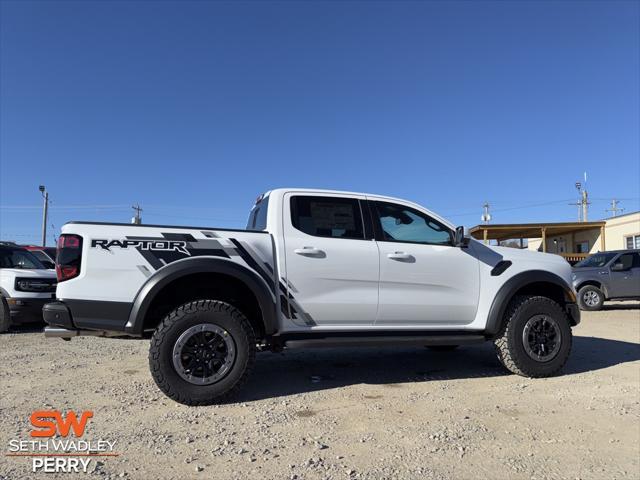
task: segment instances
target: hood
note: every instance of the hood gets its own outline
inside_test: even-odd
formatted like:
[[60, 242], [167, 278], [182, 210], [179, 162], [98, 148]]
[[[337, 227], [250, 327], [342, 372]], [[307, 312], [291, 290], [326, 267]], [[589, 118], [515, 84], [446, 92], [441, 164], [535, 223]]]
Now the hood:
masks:
[[13, 275], [17, 277], [34, 278], [56, 278], [56, 274], [55, 270], [49, 269], [30, 269], [2, 268], [2, 274], [9, 274]]
[[567, 261], [559, 255], [534, 251], [533, 250], [513, 248], [509, 247], [489, 246], [478, 242], [482, 247], [487, 248], [500, 255], [505, 260], [535, 262], [541, 262], [546, 263], [559, 264], [568, 266]]
[[577, 267], [573, 266], [572, 269], [572, 273], [577, 273], [575, 274], [582, 273], [588, 273], [605, 270], [608, 268], [606, 266], [600, 267]]

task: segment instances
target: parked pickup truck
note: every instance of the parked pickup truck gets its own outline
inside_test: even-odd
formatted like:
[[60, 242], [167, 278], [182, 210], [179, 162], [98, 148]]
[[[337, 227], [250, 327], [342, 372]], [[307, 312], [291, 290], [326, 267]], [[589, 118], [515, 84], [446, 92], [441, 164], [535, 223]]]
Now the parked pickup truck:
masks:
[[578, 294], [578, 304], [582, 310], [594, 311], [602, 309], [605, 300], [629, 300], [640, 299], [640, 249], [624, 250], [601, 252], [591, 255], [574, 266], [572, 275], [573, 285]]
[[580, 320], [569, 264], [559, 256], [510, 248], [490, 247], [469, 238], [460, 228], [415, 203], [377, 195], [302, 189], [276, 189], [257, 198], [244, 231], [213, 228], [73, 222], [64, 225], [57, 250], [57, 301], [44, 306], [45, 336], [67, 338], [80, 335], [151, 337], [149, 360], [152, 377], [163, 392], [176, 401], [193, 406], [220, 402], [236, 392], [248, 377], [258, 350], [321, 346], [422, 345], [443, 349], [484, 341], [493, 341], [500, 361], [510, 372], [531, 377], [545, 377], [557, 373], [567, 361], [572, 341], [572, 329]]

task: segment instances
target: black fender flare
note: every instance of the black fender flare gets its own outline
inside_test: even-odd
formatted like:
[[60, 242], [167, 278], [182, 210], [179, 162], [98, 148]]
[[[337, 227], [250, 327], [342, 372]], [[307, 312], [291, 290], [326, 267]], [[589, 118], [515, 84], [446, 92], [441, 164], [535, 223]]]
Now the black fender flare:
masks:
[[[488, 316], [485, 330], [485, 334], [489, 336], [494, 336], [502, 329], [505, 313], [510, 301], [519, 290], [530, 284], [543, 282], [553, 284], [562, 288], [568, 303], [576, 303], [576, 298], [574, 292], [569, 284], [556, 274], [547, 271], [539, 270], [523, 271], [515, 275], [506, 281], [498, 291], [493, 300]], [[573, 318], [574, 313], [572, 309], [568, 309], [568, 313], [571, 317], [572, 324], [578, 324], [579, 318]]]
[[153, 300], [162, 289], [173, 281], [185, 276], [198, 273], [218, 273], [231, 276], [241, 281], [252, 291], [258, 302], [262, 315], [266, 335], [274, 334], [277, 328], [277, 323], [274, 287], [267, 284], [265, 280], [255, 272], [244, 266], [225, 258], [197, 257], [174, 262], [160, 269], [147, 279], [136, 295], [124, 331], [134, 335], [143, 335], [144, 319]]

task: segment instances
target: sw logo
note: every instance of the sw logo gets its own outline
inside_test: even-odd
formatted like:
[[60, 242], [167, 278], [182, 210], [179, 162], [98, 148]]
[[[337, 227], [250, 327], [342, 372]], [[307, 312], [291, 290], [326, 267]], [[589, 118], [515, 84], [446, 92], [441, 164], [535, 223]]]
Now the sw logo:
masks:
[[81, 437], [84, 433], [88, 420], [93, 417], [93, 411], [86, 411], [82, 412], [79, 420], [74, 411], [68, 412], [65, 419], [59, 411], [52, 410], [50, 411], [37, 411], [33, 412], [30, 418], [30, 422], [35, 429], [31, 431], [30, 436], [36, 438], [49, 437], [53, 437], [57, 434], [66, 438], [72, 430], [76, 437]]

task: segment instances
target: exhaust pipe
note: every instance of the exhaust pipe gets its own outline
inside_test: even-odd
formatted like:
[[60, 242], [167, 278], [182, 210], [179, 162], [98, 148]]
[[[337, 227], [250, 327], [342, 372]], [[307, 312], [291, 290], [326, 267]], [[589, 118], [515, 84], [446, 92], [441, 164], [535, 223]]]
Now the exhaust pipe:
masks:
[[69, 339], [73, 337], [80, 336], [96, 336], [100, 337], [107, 336], [107, 332], [103, 331], [95, 330], [71, 330], [62, 328], [54, 327], [45, 327], [44, 331], [45, 337], [50, 338], [58, 338]]

